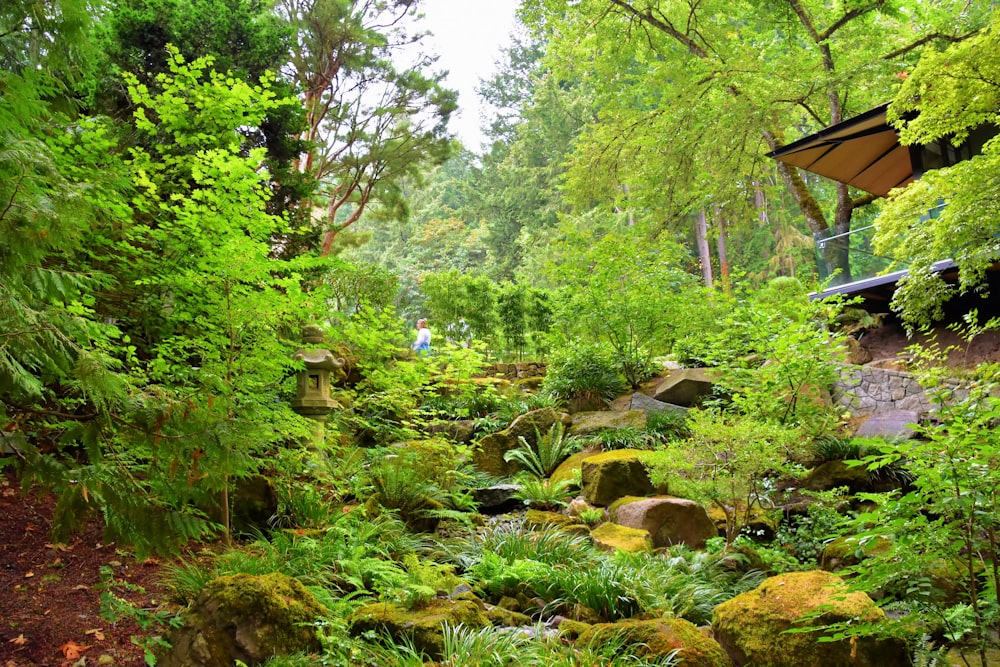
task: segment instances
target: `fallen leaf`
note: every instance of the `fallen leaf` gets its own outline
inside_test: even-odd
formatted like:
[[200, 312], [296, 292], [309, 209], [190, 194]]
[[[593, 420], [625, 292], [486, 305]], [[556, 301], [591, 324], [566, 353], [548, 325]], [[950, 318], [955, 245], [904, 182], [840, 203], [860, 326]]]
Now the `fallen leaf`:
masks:
[[28, 571], [24, 576], [26, 578], [30, 578], [35, 576], [35, 574], [36, 573]]
[[105, 639], [105, 635], [103, 633], [101, 629], [90, 629], [85, 631], [85, 635], [93, 635], [94, 639], [98, 641], [101, 641]]
[[22, 633], [17, 636], [8, 642], [19, 646], [27, 644], [29, 640]]
[[72, 641], [71, 641], [59, 647], [59, 649], [63, 654], [66, 660], [76, 660], [80, 658], [83, 652], [87, 651], [90, 647], [86, 645], [79, 645]]
[[78, 585], [74, 586], [73, 590], [81, 590], [86, 591], [90, 590], [90, 587], [86, 585]]

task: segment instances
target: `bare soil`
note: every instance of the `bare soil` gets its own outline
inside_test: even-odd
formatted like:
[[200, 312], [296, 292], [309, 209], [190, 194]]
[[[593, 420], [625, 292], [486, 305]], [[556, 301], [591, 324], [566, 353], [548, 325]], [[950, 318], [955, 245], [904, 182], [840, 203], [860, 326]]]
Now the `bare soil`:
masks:
[[905, 330], [895, 321], [886, 321], [880, 327], [857, 335], [862, 348], [868, 351], [873, 361], [880, 361], [897, 359], [906, 360], [912, 356], [906, 349], [919, 342], [924, 347], [935, 344], [946, 355], [944, 363], [947, 367], [957, 369], [969, 369], [986, 362], [1000, 362], [1000, 332], [994, 331], [986, 332], [976, 337], [970, 342], [966, 342], [957, 334], [945, 328], [936, 329], [932, 335], [917, 334], [910, 338], [906, 336]]
[[50, 530], [55, 502], [50, 495], [23, 495], [15, 476], [9, 472], [0, 477], [0, 667], [113, 665], [130, 667], [145, 665], [143, 648], [132, 640], [147, 635], [133, 620], [108, 621], [100, 614], [100, 597], [103, 586], [100, 567], [112, 568], [115, 594], [142, 608], [151, 609], [158, 606], [164, 592], [157, 579], [162, 565], [156, 561], [139, 562], [113, 545], [102, 543], [100, 522], [95, 519], [66, 544], [52, 543]]

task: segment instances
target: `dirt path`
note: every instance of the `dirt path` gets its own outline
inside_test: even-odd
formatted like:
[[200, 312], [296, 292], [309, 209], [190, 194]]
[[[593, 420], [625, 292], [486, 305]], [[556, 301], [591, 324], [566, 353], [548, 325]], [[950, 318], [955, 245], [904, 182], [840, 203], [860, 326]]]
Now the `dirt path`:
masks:
[[8, 472], [0, 477], [0, 667], [113, 665], [130, 667], [146, 665], [142, 648], [131, 640], [133, 636], [140, 637], [145, 634], [134, 621], [128, 620], [111, 623], [100, 616], [102, 580], [101, 567], [111, 568], [117, 595], [146, 608], [154, 607], [162, 590], [156, 582], [161, 565], [154, 561], [139, 563], [111, 545], [102, 544], [100, 525], [95, 521], [64, 545], [53, 544], [49, 535], [55, 501], [50, 497], [23, 497], [13, 475]]

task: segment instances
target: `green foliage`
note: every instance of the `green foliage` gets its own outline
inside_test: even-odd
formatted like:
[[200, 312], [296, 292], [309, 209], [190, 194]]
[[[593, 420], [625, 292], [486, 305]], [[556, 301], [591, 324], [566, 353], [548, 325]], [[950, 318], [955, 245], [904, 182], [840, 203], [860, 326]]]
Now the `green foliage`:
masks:
[[519, 436], [518, 446], [504, 454], [504, 460], [508, 462], [515, 461], [537, 478], [546, 478], [553, 472], [564, 459], [579, 449], [580, 443], [577, 438], [565, 436], [565, 427], [560, 421], [556, 421], [545, 434], [539, 433], [537, 429], [534, 444], [528, 442], [523, 436]]
[[535, 592], [538, 584], [547, 580], [554, 570], [553, 564], [525, 558], [506, 559], [499, 555], [489, 552], [483, 552], [477, 562], [467, 572], [468, 576], [479, 583], [482, 590], [493, 600], [505, 595], [530, 594]]
[[607, 519], [607, 515], [604, 509], [597, 507], [587, 507], [580, 511], [579, 517], [581, 521], [589, 526], [595, 526], [603, 522]]
[[645, 429], [650, 438], [662, 442], [678, 439], [684, 439], [690, 436], [690, 431], [687, 424], [687, 413], [671, 410], [647, 411]]
[[[921, 438], [882, 447], [880, 454], [866, 458], [869, 471], [902, 464], [913, 476], [911, 485], [900, 494], [870, 495], [870, 510], [859, 514], [851, 526], [861, 542], [884, 538], [888, 549], [872, 555], [856, 568], [858, 586], [870, 591], [876, 587], [906, 600], [911, 607], [905, 619], [921, 622], [933, 627], [943, 623], [946, 633], [965, 635], [965, 642], [984, 659], [987, 648], [996, 648], [996, 631], [1000, 624], [997, 600], [1000, 582], [994, 560], [997, 541], [998, 477], [996, 462], [1000, 447], [995, 424], [1000, 415], [1000, 400], [992, 394], [996, 386], [996, 368], [985, 367], [976, 383], [969, 386], [969, 398], [956, 401], [950, 390], [939, 390], [938, 422], [919, 428]], [[969, 611], [957, 625], [948, 625], [948, 610], [957, 604], [966, 605]], [[942, 591], [943, 582], [951, 584]]]
[[752, 292], [728, 302], [730, 311], [716, 323], [717, 329], [710, 334], [688, 339], [681, 346], [686, 357], [720, 369], [717, 392], [725, 396], [739, 410], [748, 415], [788, 425], [802, 425], [815, 433], [822, 433], [830, 427], [835, 416], [824, 400], [824, 394], [838, 377], [837, 362], [840, 358], [839, 334], [832, 333], [828, 325], [837, 312], [838, 304], [810, 301], [802, 285], [794, 281], [775, 280], [767, 289]]
[[623, 392], [625, 385], [617, 369], [617, 365], [605, 349], [597, 345], [576, 341], [553, 352], [548, 365], [541, 391], [552, 395], [564, 402], [576, 400], [611, 400]]
[[586, 436], [587, 440], [599, 444], [602, 450], [629, 449], [641, 449], [650, 448], [652, 444], [649, 432], [635, 427], [627, 426], [626, 427], [601, 429], [592, 435]]
[[329, 289], [329, 293], [333, 308], [338, 313], [352, 314], [363, 308], [380, 312], [391, 306], [399, 290], [399, 279], [385, 268], [374, 264], [358, 265], [340, 263], [333, 266], [326, 275], [324, 282]]
[[805, 514], [796, 514], [780, 524], [776, 533], [774, 542], [798, 562], [804, 570], [816, 567], [827, 543], [840, 535], [846, 520], [842, 506], [846, 500], [841, 493], [829, 492], [832, 497], [825, 498], [817, 497], [815, 502], [810, 504]]
[[457, 330], [463, 324], [467, 327], [473, 340], [493, 340], [496, 323], [496, 285], [485, 275], [450, 270], [441, 272], [425, 273], [420, 277], [420, 290], [425, 296], [424, 306], [430, 321], [443, 333]]
[[648, 465], [651, 480], [656, 484], [667, 483], [682, 496], [709, 502], [725, 512], [727, 543], [731, 544], [756, 511], [768, 505], [768, 481], [775, 473], [788, 469], [790, 456], [799, 445], [800, 435], [798, 431], [738, 414], [729, 414], [706, 410], [692, 410], [689, 414], [690, 440], [669, 442], [650, 456]]
[[562, 564], [583, 567], [592, 562], [596, 554], [588, 537], [570, 534], [556, 527], [548, 526], [537, 529], [532, 529], [521, 522], [512, 522], [498, 525], [478, 535], [469, 546], [470, 553], [462, 558], [472, 562], [478, 561], [485, 553], [495, 554], [508, 563], [518, 560], [535, 561], [551, 565]]
[[245, 547], [225, 552], [204, 563], [181, 561], [166, 571], [166, 582], [178, 599], [184, 601], [193, 600], [206, 582], [221, 576], [244, 573], [254, 575], [280, 572], [299, 579], [327, 608], [336, 609], [336, 597], [354, 594], [404, 590], [407, 580], [406, 570], [394, 559], [401, 559], [419, 546], [400, 521], [388, 516], [366, 519], [359, 510], [331, 514], [331, 522], [325, 529], [305, 532], [276, 531], [268, 539], [261, 537]]
[[561, 286], [553, 327], [567, 340], [580, 339], [585, 347], [600, 345], [609, 351], [617, 370], [633, 389], [652, 374], [652, 357], [667, 353], [680, 331], [692, 329], [698, 312], [695, 304], [702, 295], [695, 279], [680, 268], [682, 249], [666, 238], [647, 239], [629, 229], [613, 229], [600, 236], [588, 229], [567, 231], [568, 242], [574, 253], [565, 263], [551, 269], [550, 280]]
[[575, 492], [573, 488], [574, 484], [572, 480], [551, 481], [547, 479], [531, 476], [527, 476], [519, 480], [520, 488], [515, 492], [514, 497], [537, 509], [550, 510], [558, 510], [567, 505]]
[[[910, 329], [920, 329], [943, 317], [943, 304], [958, 292], [985, 295], [986, 271], [996, 260], [995, 239], [1000, 228], [1000, 208], [992, 194], [999, 186], [1000, 140], [993, 138], [982, 147], [982, 154], [946, 168], [929, 170], [918, 180], [895, 192], [883, 203], [876, 225], [875, 249], [881, 254], [896, 258], [900, 266], [909, 266], [909, 274], [901, 280], [891, 304]], [[956, 43], [941, 51], [930, 48], [922, 53], [920, 61], [901, 86], [889, 110], [889, 117], [900, 129], [900, 142], [906, 145], [939, 142], [954, 144], [967, 152], [969, 143], [982, 143], [982, 128], [977, 137], [976, 128], [1000, 125], [1000, 60], [995, 55], [1000, 44], [1000, 20], [994, 11], [990, 25], [979, 34]], [[947, 284], [932, 268], [933, 263], [950, 257], [959, 267], [959, 284]]]

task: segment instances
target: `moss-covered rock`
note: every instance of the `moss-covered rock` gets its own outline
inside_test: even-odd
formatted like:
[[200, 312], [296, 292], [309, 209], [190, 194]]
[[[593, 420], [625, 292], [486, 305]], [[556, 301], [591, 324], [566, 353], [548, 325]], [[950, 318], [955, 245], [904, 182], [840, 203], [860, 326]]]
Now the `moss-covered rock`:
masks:
[[[737, 519], [739, 523], [747, 521], [741, 528], [742, 534], [747, 535], [758, 542], [768, 542], [773, 540], [778, 528], [778, 521], [761, 508], [755, 506], [751, 511], [748, 521], [743, 509], [738, 510]], [[725, 510], [717, 506], [707, 508], [708, 515], [715, 525], [720, 535], [725, 536], [728, 523], [728, 518]]]
[[461, 625], [474, 629], [492, 626], [492, 621], [476, 602], [469, 600], [458, 600], [436, 599], [419, 608], [410, 610], [396, 604], [378, 603], [366, 605], [354, 611], [348, 618], [349, 630], [352, 636], [359, 636], [367, 632], [384, 633], [397, 642], [410, 641], [417, 650], [425, 652], [431, 659], [440, 659], [443, 651], [443, 629], [445, 625], [454, 626]]
[[646, 425], [646, 413], [641, 410], [627, 410], [625, 411], [603, 411], [581, 412], [574, 414], [572, 424], [568, 430], [568, 435], [579, 436], [595, 433], [600, 431], [625, 428], [644, 429]]
[[505, 461], [504, 456], [507, 452], [519, 446], [519, 437], [523, 437], [529, 444], [534, 445], [539, 434], [546, 434], [553, 424], [561, 420], [561, 414], [551, 408], [541, 408], [520, 416], [505, 430], [485, 436], [477, 442], [473, 452], [473, 462], [480, 469], [490, 474], [505, 477], [512, 476], [521, 469], [517, 463]]
[[327, 612], [298, 580], [279, 573], [259, 576], [239, 575], [221, 577], [208, 583], [190, 608], [183, 613], [181, 626], [171, 632], [167, 639], [171, 646], [170, 651], [158, 657], [157, 664], [163, 667], [231, 667], [237, 659], [251, 666], [261, 664], [271, 657], [301, 652], [319, 652], [321, 647], [314, 624]]
[[623, 496], [646, 496], [655, 494], [658, 490], [651, 482], [643, 461], [649, 456], [649, 452], [641, 450], [624, 449], [606, 452], [588, 457], [581, 462], [581, 491], [587, 502], [599, 506], [607, 506]]
[[507, 609], [499, 605], [497, 606], [487, 606], [485, 613], [494, 626], [501, 627], [523, 627], [530, 626], [534, 623], [530, 617], [525, 614]]
[[881, 537], [861, 543], [856, 536], [844, 536], [833, 540], [824, 546], [820, 560], [820, 565], [823, 570], [833, 572], [839, 569], [857, 564], [869, 556], [886, 553], [892, 545], [888, 539]]
[[649, 531], [643, 529], [627, 527], [608, 522], [595, 527], [591, 532], [591, 537], [595, 546], [599, 549], [606, 551], [614, 551], [619, 550], [627, 552], [651, 551], [653, 547], [653, 541]]
[[580, 634], [576, 644], [589, 645], [623, 637], [637, 655], [649, 658], [665, 657], [677, 650], [677, 666], [682, 667], [730, 667], [730, 662], [721, 646], [714, 640], [705, 636], [694, 624], [680, 618], [646, 620], [628, 620], [610, 624], [598, 624]]
[[582, 461], [590, 457], [601, 453], [600, 448], [589, 448], [575, 453], [561, 463], [559, 465], [550, 476], [550, 483], [558, 483], [564, 481], [570, 481], [574, 480], [581, 469]]
[[758, 588], [738, 596], [720, 605], [714, 610], [712, 626], [716, 637], [736, 666], [751, 665], [755, 667], [909, 667], [910, 659], [904, 643], [898, 640], [880, 640], [870, 637], [820, 643], [820, 631], [784, 634], [787, 629], [802, 627], [802, 617], [812, 614], [811, 625], [821, 625], [856, 619], [867, 622], [889, 622], [880, 608], [864, 593], [850, 592], [843, 580], [827, 572], [817, 570], [779, 575], [765, 580]]
[[577, 638], [592, 628], [591, 624], [570, 619], [562, 619], [558, 625], [559, 634], [564, 638], [572, 640]]

